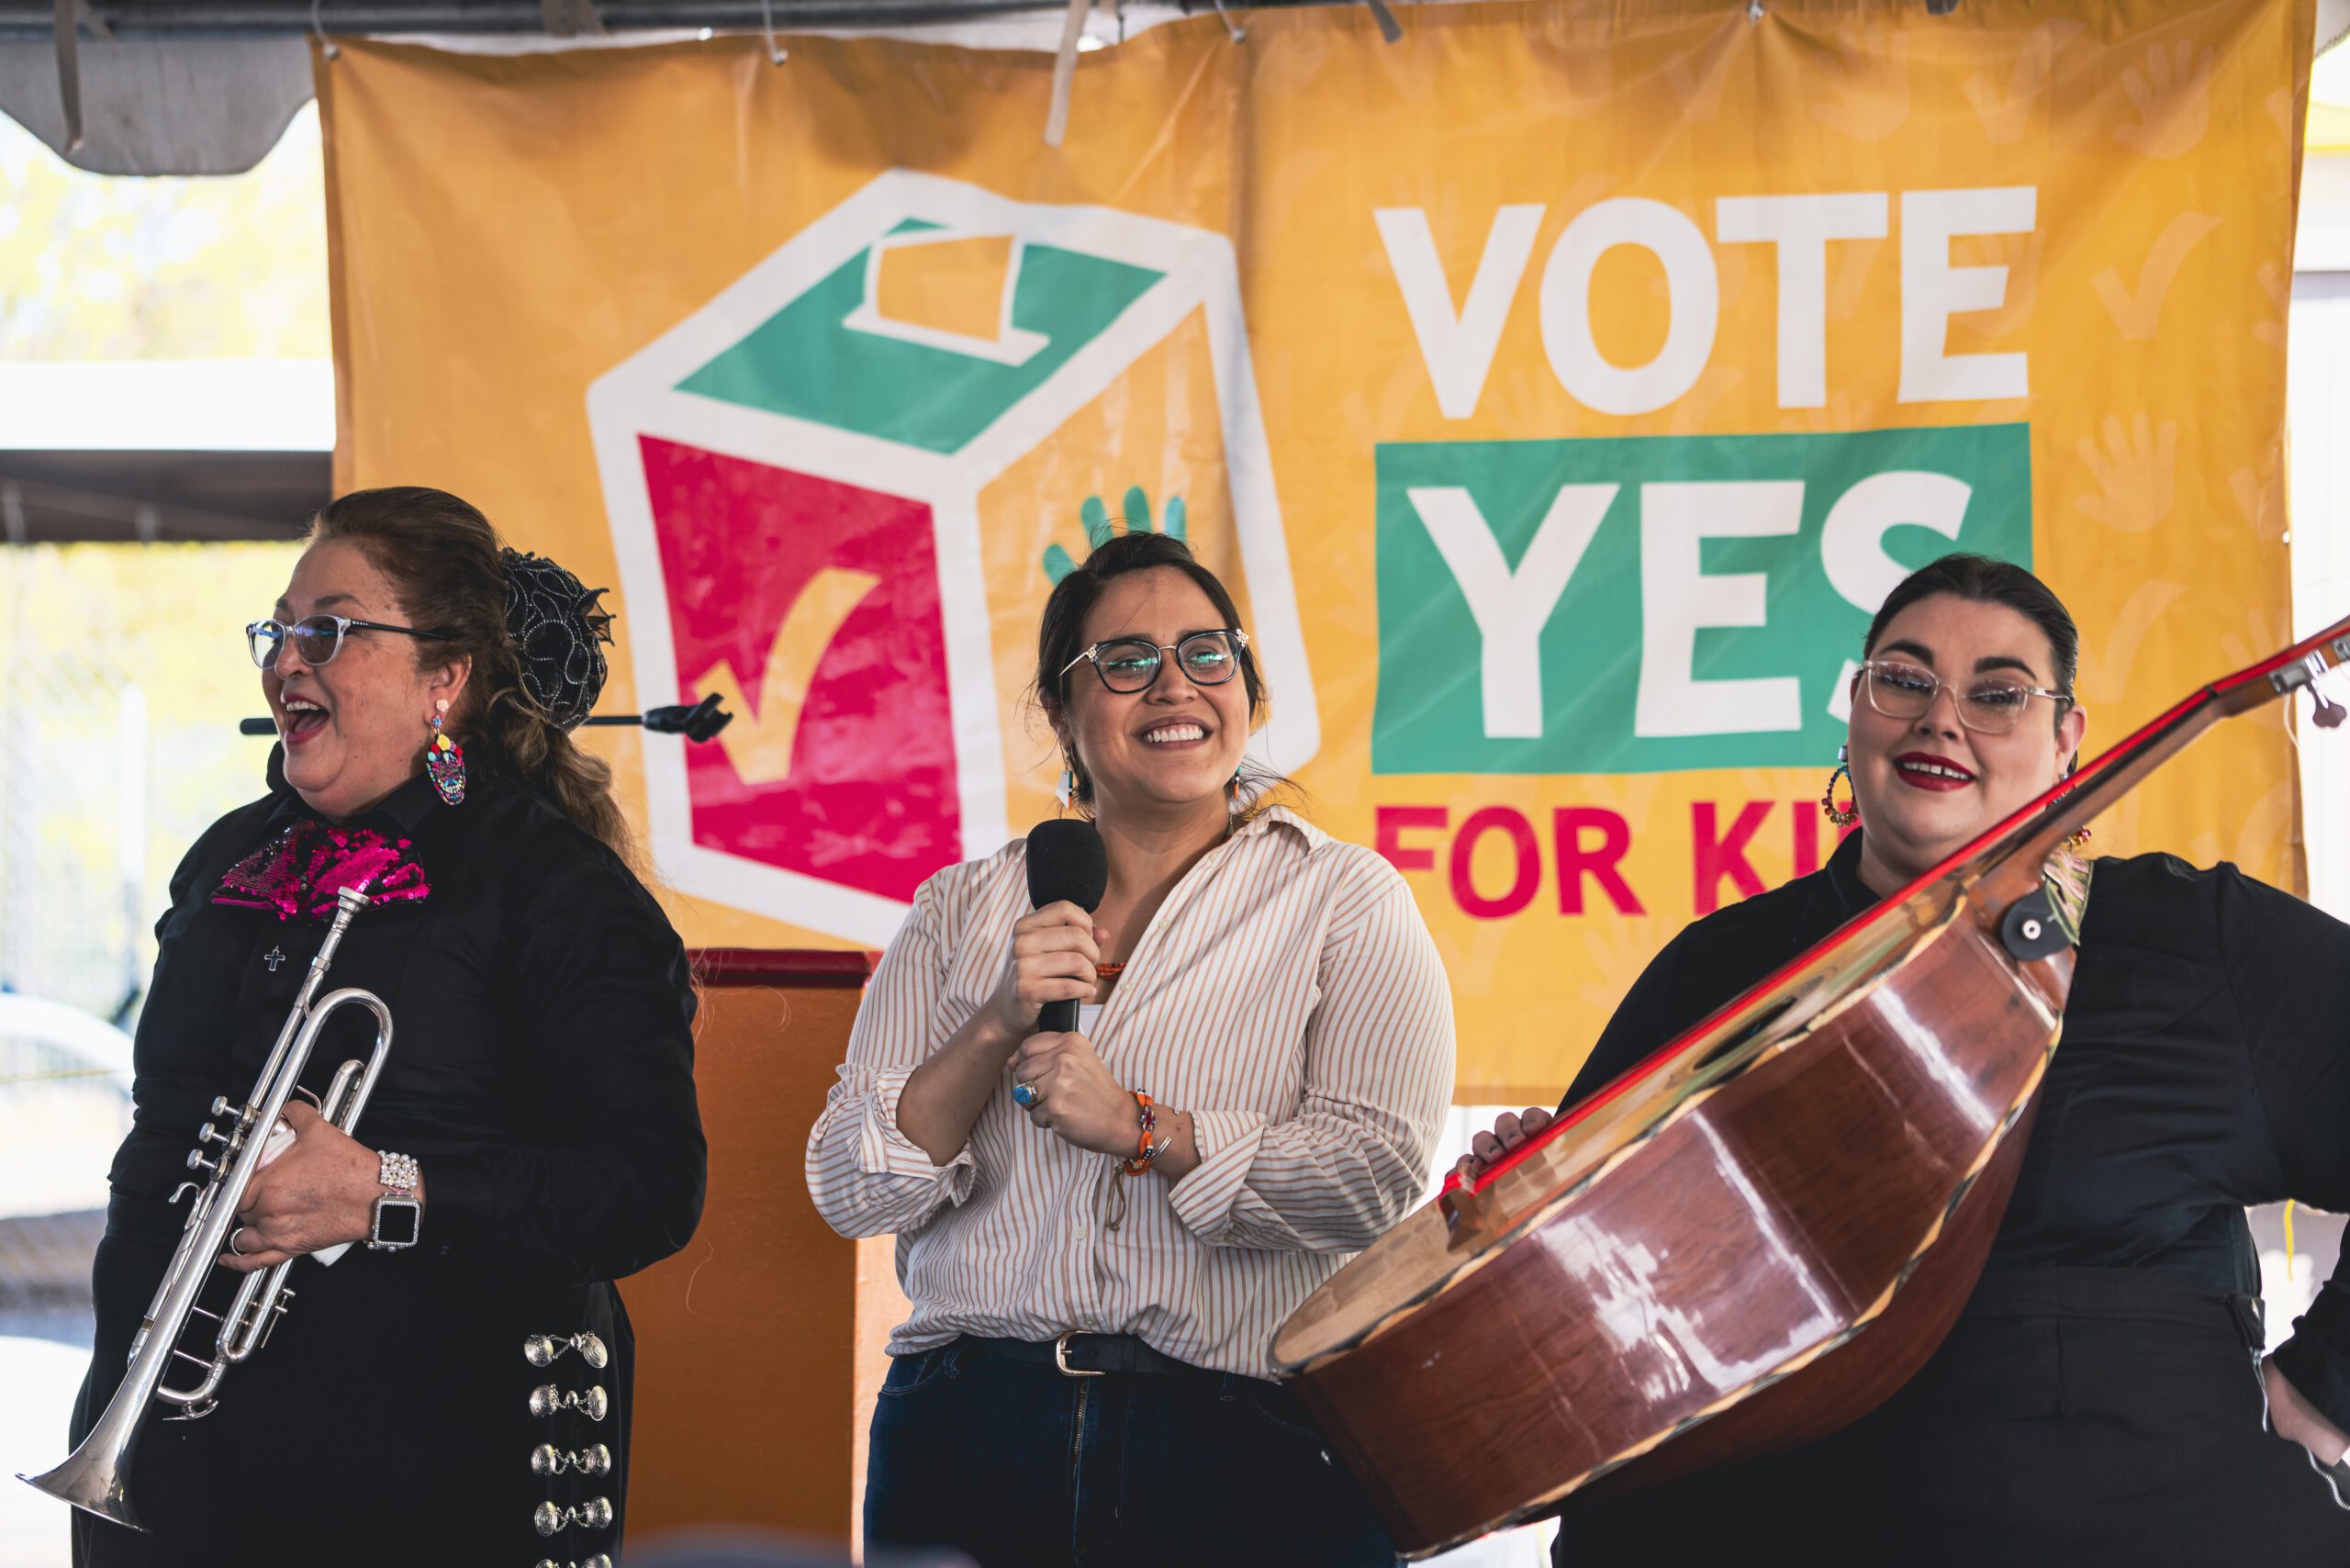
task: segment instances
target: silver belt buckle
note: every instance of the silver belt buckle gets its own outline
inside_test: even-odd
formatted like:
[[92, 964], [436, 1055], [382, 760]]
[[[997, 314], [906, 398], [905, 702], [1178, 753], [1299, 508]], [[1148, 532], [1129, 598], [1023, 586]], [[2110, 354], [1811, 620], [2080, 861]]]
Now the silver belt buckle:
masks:
[[1069, 1341], [1082, 1331], [1065, 1331], [1058, 1337], [1054, 1344], [1054, 1360], [1057, 1370], [1064, 1376], [1073, 1378], [1090, 1378], [1106, 1376], [1106, 1372], [1072, 1367], [1068, 1361]]

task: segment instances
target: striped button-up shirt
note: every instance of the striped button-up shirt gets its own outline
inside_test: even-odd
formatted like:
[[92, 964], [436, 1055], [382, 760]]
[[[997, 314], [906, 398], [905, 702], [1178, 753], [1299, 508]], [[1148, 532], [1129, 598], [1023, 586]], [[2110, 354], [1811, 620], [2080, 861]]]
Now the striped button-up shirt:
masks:
[[942, 1167], [899, 1130], [897, 1101], [911, 1074], [989, 999], [1005, 969], [1013, 923], [1028, 912], [1024, 841], [930, 878], [876, 971], [807, 1153], [808, 1183], [823, 1217], [848, 1237], [897, 1233], [897, 1270], [913, 1315], [892, 1334], [891, 1354], [917, 1353], [965, 1334], [1046, 1341], [1068, 1330], [1131, 1334], [1190, 1364], [1263, 1378], [1275, 1329], [1349, 1258], [1403, 1216], [1422, 1193], [1455, 1070], [1452, 1007], [1442, 963], [1403, 879], [1372, 851], [1333, 839], [1283, 809], [1270, 809], [1210, 852], [1178, 882], [1141, 938], [1087, 1037], [1116, 1081], [1191, 1114], [1203, 1163], [1181, 1180], [1122, 1176], [1114, 1161], [1035, 1127], [1012, 1098], [1009, 1069], [963, 1147]]

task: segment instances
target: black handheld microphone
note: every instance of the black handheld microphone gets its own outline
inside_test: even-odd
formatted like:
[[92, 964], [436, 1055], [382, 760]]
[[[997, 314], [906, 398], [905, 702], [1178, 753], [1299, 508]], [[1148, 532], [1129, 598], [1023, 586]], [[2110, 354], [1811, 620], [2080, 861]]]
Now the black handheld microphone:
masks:
[[[1090, 913], [1097, 909], [1107, 889], [1106, 856], [1099, 832], [1091, 822], [1081, 819], [1051, 819], [1035, 825], [1026, 839], [1026, 874], [1033, 907], [1040, 909], [1055, 902], [1071, 902]], [[1040, 1011], [1037, 1032], [1069, 1032], [1078, 1026], [1080, 1003], [1074, 999], [1046, 1003]]]

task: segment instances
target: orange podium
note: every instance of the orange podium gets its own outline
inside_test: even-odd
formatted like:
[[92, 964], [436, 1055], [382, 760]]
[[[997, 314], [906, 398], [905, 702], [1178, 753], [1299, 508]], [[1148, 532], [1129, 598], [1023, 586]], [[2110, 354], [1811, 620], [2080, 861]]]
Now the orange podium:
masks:
[[802, 1176], [805, 1141], [839, 1065], [873, 958], [861, 951], [703, 949], [693, 956], [702, 996], [696, 1029], [696, 1081], [709, 1150], [708, 1195], [697, 1236], [677, 1255], [621, 1283], [637, 1343], [627, 1527], [633, 1540], [677, 1527], [736, 1524], [851, 1540], [861, 1499], [866, 1428], [886, 1363], [881, 1347], [905, 1308], [895, 1281], [891, 1237], [856, 1243], [838, 1237], [815, 1212]]

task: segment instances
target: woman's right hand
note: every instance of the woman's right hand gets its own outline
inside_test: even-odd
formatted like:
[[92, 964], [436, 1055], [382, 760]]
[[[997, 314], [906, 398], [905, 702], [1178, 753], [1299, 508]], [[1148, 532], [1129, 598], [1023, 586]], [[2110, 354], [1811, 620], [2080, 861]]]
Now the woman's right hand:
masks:
[[1480, 1132], [1472, 1137], [1471, 1152], [1462, 1156], [1455, 1169], [1464, 1182], [1478, 1178], [1507, 1151], [1514, 1149], [1549, 1126], [1555, 1118], [1554, 1113], [1543, 1107], [1530, 1107], [1519, 1114], [1505, 1113], [1497, 1118], [1491, 1133]]
[[1041, 1006], [1055, 1001], [1083, 1001], [1094, 995], [1101, 946], [1108, 934], [1093, 925], [1089, 913], [1064, 900], [1031, 913], [1015, 923], [1012, 946], [1002, 976], [987, 1007], [1010, 1050], [1035, 1031]]

